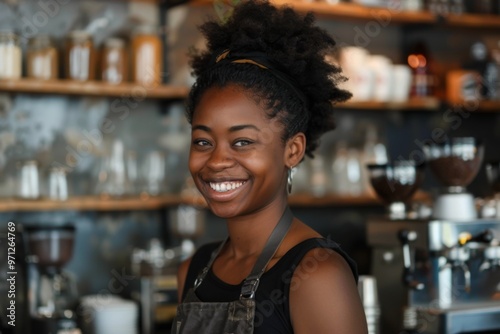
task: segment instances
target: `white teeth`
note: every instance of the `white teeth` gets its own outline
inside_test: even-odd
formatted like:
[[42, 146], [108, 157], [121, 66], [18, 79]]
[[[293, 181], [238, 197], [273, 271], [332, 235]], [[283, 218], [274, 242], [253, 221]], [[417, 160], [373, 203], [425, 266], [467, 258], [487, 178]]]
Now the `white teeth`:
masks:
[[246, 182], [242, 182], [240, 181], [238, 182], [220, 182], [214, 183], [216, 182], [210, 182], [209, 184], [212, 189], [218, 192], [226, 192], [230, 190], [233, 190], [238, 188]]

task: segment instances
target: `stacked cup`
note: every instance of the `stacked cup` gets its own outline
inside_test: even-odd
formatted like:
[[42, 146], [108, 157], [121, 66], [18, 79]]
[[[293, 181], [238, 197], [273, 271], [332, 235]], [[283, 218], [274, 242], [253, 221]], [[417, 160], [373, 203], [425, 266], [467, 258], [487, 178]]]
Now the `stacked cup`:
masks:
[[83, 297], [81, 302], [82, 310], [82, 328], [84, 333], [93, 334], [138, 334], [138, 307], [136, 303], [132, 301], [123, 299], [117, 296], [109, 295], [94, 295]]
[[371, 55], [366, 48], [351, 46], [343, 47], [340, 54], [339, 62], [345, 76], [349, 79], [345, 82], [341, 86], [353, 94], [351, 102], [370, 102], [372, 101], [386, 103], [404, 103], [408, 101], [411, 89], [412, 75], [411, 68], [407, 65], [395, 65], [390, 58], [380, 55]]
[[376, 278], [372, 276], [366, 276], [360, 275], [358, 283], [358, 289], [365, 312], [368, 328], [368, 334], [379, 334], [380, 332], [379, 322], [380, 314], [380, 309], [378, 301], [377, 286]]

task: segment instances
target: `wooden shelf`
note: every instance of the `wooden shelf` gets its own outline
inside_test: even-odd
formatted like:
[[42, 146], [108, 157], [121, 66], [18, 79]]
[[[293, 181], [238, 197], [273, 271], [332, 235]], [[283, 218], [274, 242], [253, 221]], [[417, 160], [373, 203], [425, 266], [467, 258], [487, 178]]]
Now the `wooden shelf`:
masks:
[[[169, 207], [183, 204], [196, 206], [202, 208], [206, 206], [204, 201], [201, 197], [193, 198], [195, 197], [184, 198], [177, 195], [164, 195], [156, 197], [137, 197], [115, 198], [105, 198], [97, 196], [89, 196], [73, 197], [65, 201], [58, 201], [45, 199], [35, 200], [24, 200], [12, 198], [4, 199], [0, 200], [0, 212], [41, 211], [123, 211], [146, 210], [157, 210]], [[315, 197], [310, 194], [294, 194], [289, 197], [289, 204], [293, 207], [330, 207], [353, 206], [379, 206], [384, 204], [373, 195], [351, 196], [328, 195], [323, 197]], [[428, 199], [429, 195], [423, 192], [418, 192], [414, 199], [424, 201]]]
[[[427, 11], [403, 11], [387, 8], [368, 7], [352, 3], [347, 3], [329, 4], [323, 1], [314, 2], [310, 2], [303, 0], [270, 0], [274, 5], [288, 5], [300, 12], [312, 12], [319, 16], [324, 16], [344, 20], [370, 21], [381, 22], [385, 24], [395, 23], [405, 25], [426, 24], [424, 25], [437, 24], [441, 24], [452, 27], [477, 28], [489, 29], [500, 28], [500, 15], [474, 14], [465, 14], [459, 15], [453, 14], [444, 16], [436, 15]], [[215, 2], [212, 0], [195, 0], [190, 3], [197, 5], [210, 5]]]
[[383, 203], [378, 199], [370, 195], [354, 196], [327, 195], [323, 197], [315, 197], [309, 194], [294, 194], [289, 197], [289, 205], [293, 207], [329, 207], [352, 206], [379, 206]]
[[496, 101], [480, 101], [475, 109], [473, 108], [476, 107], [476, 103], [471, 102], [459, 101], [448, 101], [449, 106], [467, 106], [467, 111], [474, 112], [479, 112], [494, 113], [496, 112], [500, 113], [500, 100]]
[[[373, 194], [366, 194], [358, 196], [345, 196], [329, 194], [323, 197], [315, 197], [310, 194], [294, 194], [289, 197], [289, 204], [293, 207], [331, 207], [354, 206], [378, 206], [385, 205], [382, 201]], [[428, 193], [421, 191], [417, 191], [413, 198], [413, 201], [426, 202], [426, 203], [430, 202], [431, 197]]]
[[461, 15], [449, 15], [444, 17], [445, 23], [452, 27], [478, 28], [500, 28], [500, 15], [472, 14], [463, 14]]
[[437, 111], [441, 105], [441, 101], [436, 98], [423, 98], [421, 99], [412, 99], [407, 102], [400, 103], [384, 102], [375, 102], [371, 101], [365, 102], [349, 102], [338, 104], [337, 103], [336, 107], [342, 109], [372, 110], [377, 110], [381, 111], [390, 110], [396, 110], [409, 111], [413, 110], [418, 111]]
[[43, 199], [37, 200], [3, 199], [0, 202], [0, 212], [25, 211], [65, 211], [69, 210], [84, 211], [117, 211], [140, 210], [154, 210], [169, 206], [177, 205], [181, 203], [180, 197], [171, 195], [173, 196], [147, 197], [136, 197], [116, 199], [110, 198], [104, 198], [96, 196], [91, 196], [75, 197], [71, 198], [66, 201], [59, 201]]
[[481, 101], [479, 104], [479, 106], [478, 111], [485, 112], [499, 112], [500, 114], [500, 101]]
[[281, 0], [273, 0], [272, 2], [277, 5], [289, 5], [301, 12], [307, 12], [311, 11], [318, 15], [328, 16], [340, 19], [357, 20], [380, 20], [403, 24], [430, 24], [438, 22], [436, 18], [432, 13], [422, 11], [417, 12], [411, 11], [398, 11], [386, 8], [367, 7], [357, 4], [349, 3], [329, 4], [325, 2], [308, 2], [300, 0], [291, 1]]
[[[352, 20], [359, 20], [363, 21], [370, 20], [385, 20], [389, 23], [393, 22], [403, 24], [429, 24], [436, 23], [437, 19], [433, 14], [424, 11], [420, 12], [401, 11], [397, 11], [385, 8], [371, 8], [356, 4], [349, 3], [329, 4], [325, 2], [310, 2], [299, 0], [271, 0], [271, 3], [278, 6], [286, 5], [291, 7], [300, 12], [313, 12], [317, 15], [326, 16], [339, 19]], [[210, 5], [215, 2], [212, 0], [195, 0], [191, 2], [194, 5]]]
[[87, 82], [78, 82], [67, 80], [51, 80], [47, 81], [32, 79], [21, 79], [17, 80], [0, 80], [0, 92], [26, 93], [45, 94], [70, 95], [87, 96], [112, 97], [125, 97], [136, 98], [137, 100], [150, 99], [182, 99], [186, 97], [189, 89], [183, 86], [165, 86], [147, 87], [132, 83], [126, 83], [117, 85], [113, 85], [102, 82], [95, 81]]

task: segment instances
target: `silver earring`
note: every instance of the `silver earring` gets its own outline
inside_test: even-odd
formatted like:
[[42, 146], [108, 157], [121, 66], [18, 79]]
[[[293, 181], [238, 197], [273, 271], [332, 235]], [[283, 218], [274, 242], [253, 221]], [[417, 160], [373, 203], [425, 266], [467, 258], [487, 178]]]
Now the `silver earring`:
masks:
[[289, 194], [291, 193], [292, 189], [292, 177], [293, 179], [292, 173], [293, 167], [292, 167], [288, 169], [287, 186], [287, 190]]

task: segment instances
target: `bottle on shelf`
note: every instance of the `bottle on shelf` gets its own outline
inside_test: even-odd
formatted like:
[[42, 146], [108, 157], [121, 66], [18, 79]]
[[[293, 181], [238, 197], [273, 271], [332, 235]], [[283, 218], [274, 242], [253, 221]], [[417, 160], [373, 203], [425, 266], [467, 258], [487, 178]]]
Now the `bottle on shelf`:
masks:
[[323, 156], [318, 153], [310, 162], [311, 171], [310, 178], [310, 190], [313, 196], [318, 197], [322, 197], [326, 195], [327, 191], [328, 180], [328, 176], [326, 172], [325, 164], [325, 160]]
[[452, 14], [463, 14], [465, 11], [465, 4], [464, 0], [449, 0], [449, 12]]
[[65, 61], [66, 69], [66, 78], [71, 80], [82, 81], [94, 80], [95, 76], [95, 68], [96, 68], [94, 47], [91, 35], [85, 31], [81, 30], [76, 30], [71, 32], [66, 45]]
[[419, 98], [431, 96], [433, 95], [434, 78], [431, 68], [430, 63], [431, 60], [426, 45], [422, 42], [417, 42], [411, 49], [408, 55], [407, 60], [408, 64], [412, 70], [413, 74], [413, 79], [411, 93], [411, 97], [419, 97]]
[[142, 85], [150, 87], [161, 84], [162, 80], [162, 65], [163, 53], [161, 40], [156, 30], [157, 30], [155, 26], [147, 25], [141, 25], [136, 28], [133, 34], [132, 41], [132, 81]]
[[112, 84], [119, 84], [123, 82], [127, 81], [127, 60], [124, 40], [119, 38], [108, 38], [104, 43], [102, 55], [102, 72], [101, 76], [103, 81]]
[[362, 172], [362, 166], [361, 155], [358, 149], [351, 147], [349, 147], [345, 141], [339, 141], [336, 146], [331, 169], [331, 188], [333, 193], [342, 196], [358, 196], [363, 193]]
[[58, 52], [52, 42], [51, 38], [47, 35], [40, 35], [31, 39], [28, 46], [26, 59], [27, 69], [27, 77], [31, 78], [47, 80], [52, 79], [57, 79], [59, 74]]
[[500, 50], [496, 49], [491, 51], [490, 56], [487, 63], [484, 75], [484, 81], [486, 93], [486, 98], [490, 100], [500, 100]]
[[478, 73], [481, 79], [480, 88], [480, 92], [481, 98], [492, 100], [497, 99], [497, 88], [499, 80], [498, 66], [493, 57], [490, 57], [488, 49], [485, 43], [481, 41], [476, 41], [471, 47], [470, 59], [464, 63], [463, 68]]
[[450, 13], [450, 2], [447, 0], [427, 0], [427, 2], [426, 6], [427, 10], [436, 15], [446, 15]]
[[8, 31], [0, 31], [0, 79], [18, 79], [21, 77], [22, 59], [22, 53], [18, 36], [14, 32], [6, 30]]

